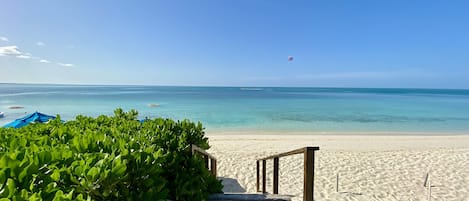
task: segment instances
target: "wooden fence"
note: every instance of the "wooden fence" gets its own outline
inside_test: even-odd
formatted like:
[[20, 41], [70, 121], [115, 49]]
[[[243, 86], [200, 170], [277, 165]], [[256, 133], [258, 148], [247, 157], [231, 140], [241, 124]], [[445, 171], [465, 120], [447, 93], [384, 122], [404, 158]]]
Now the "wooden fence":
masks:
[[[257, 191], [258, 192], [266, 193], [266, 160], [273, 159], [273, 194], [278, 194], [279, 168], [279, 158], [282, 157], [289, 156], [297, 154], [304, 154], [304, 174], [303, 197], [303, 201], [313, 201], [314, 191], [314, 167], [315, 151], [319, 151], [319, 147], [305, 147], [299, 149], [279, 154], [274, 155], [259, 159], [256, 161], [257, 177], [256, 183]], [[262, 161], [262, 192], [260, 189], [260, 161]]]
[[216, 178], [217, 174], [217, 161], [215, 157], [207, 152], [201, 148], [195, 145], [191, 145], [191, 149], [193, 154], [196, 153], [200, 154], [203, 158], [205, 162], [205, 165]]

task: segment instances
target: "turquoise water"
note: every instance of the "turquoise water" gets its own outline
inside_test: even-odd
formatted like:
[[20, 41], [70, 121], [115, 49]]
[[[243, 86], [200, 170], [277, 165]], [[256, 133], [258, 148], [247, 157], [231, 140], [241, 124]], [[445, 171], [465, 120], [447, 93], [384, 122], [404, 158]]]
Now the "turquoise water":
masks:
[[[120, 107], [126, 110], [137, 109], [142, 117], [165, 117], [177, 119], [190, 119], [194, 121], [201, 121], [208, 130], [258, 130], [281, 131], [285, 130], [304, 131], [386, 131], [409, 132], [469, 132], [469, 90], [423, 89], [369, 89], [347, 88], [274, 88], [212, 87], [171, 87], [149, 86], [88, 86], [0, 84], [0, 111], [5, 112], [5, 117], [0, 120], [0, 126], [27, 113], [38, 111], [49, 114], [60, 114], [63, 119], [72, 119], [79, 114], [94, 116], [101, 114], [112, 114], [115, 108]], [[14, 105], [22, 105], [25, 109], [7, 109]], [[149, 107], [148, 104], [158, 104], [158, 107]]]

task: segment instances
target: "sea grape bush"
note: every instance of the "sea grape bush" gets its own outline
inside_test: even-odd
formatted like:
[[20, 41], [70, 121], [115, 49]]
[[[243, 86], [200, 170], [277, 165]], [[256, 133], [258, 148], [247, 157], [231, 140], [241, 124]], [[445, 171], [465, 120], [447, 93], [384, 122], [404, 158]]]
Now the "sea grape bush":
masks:
[[175, 121], [168, 119], [147, 119], [141, 122], [136, 119], [138, 114], [134, 109], [126, 113], [121, 109], [117, 109], [114, 116], [100, 116], [96, 118], [81, 116], [77, 116], [75, 120], [64, 123], [58, 118], [46, 124], [34, 124], [18, 129], [0, 129], [0, 201], [7, 200], [163, 200], [205, 200], [210, 193], [220, 192], [222, 187], [220, 182], [206, 169], [203, 162], [200, 158], [191, 154], [190, 144], [194, 144], [204, 149], [209, 149], [208, 140], [204, 136], [203, 125], [193, 123], [187, 120], [181, 121]]

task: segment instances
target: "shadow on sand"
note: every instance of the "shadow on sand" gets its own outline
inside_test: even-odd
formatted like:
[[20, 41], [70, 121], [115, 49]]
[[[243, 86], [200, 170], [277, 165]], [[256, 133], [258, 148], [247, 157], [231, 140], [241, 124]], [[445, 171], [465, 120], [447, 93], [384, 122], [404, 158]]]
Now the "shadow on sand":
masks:
[[338, 192], [342, 194], [355, 195], [364, 195], [362, 193], [348, 192]]
[[236, 179], [222, 177], [218, 177], [218, 179], [222, 180], [223, 188], [223, 192], [228, 193], [245, 193], [246, 191], [239, 183]]

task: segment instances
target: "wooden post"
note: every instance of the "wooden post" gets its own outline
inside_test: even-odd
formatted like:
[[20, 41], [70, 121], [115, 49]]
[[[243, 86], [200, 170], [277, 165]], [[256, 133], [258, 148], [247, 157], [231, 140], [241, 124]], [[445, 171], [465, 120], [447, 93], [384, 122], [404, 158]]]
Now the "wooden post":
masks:
[[190, 144], [191, 154], [192, 157], [194, 154], [194, 145], [192, 144]]
[[210, 161], [210, 169], [212, 173], [216, 178], [217, 175], [217, 161], [215, 159], [211, 158]]
[[[319, 150], [319, 147], [305, 147], [302, 148], [283, 153], [270, 156], [257, 160], [256, 161], [256, 174], [257, 178], [256, 183], [256, 187], [258, 192], [266, 193], [266, 180], [267, 176], [266, 171], [266, 160], [270, 159], [274, 159], [273, 176], [273, 188], [274, 194], [278, 194], [279, 162], [280, 157], [288, 156], [296, 154], [304, 154], [304, 172], [303, 201], [313, 201], [314, 193], [314, 175], [315, 157], [314, 152]], [[262, 190], [260, 190], [260, 161], [262, 161]]]
[[336, 180], [336, 192], [339, 192], [339, 173], [337, 173]]
[[256, 163], [256, 191], [259, 192], [260, 192], [260, 167], [259, 160], [257, 160]]
[[428, 196], [427, 200], [430, 201], [431, 201], [431, 181], [428, 181], [428, 195], [426, 196]]
[[275, 159], [274, 157], [273, 164], [273, 194], [278, 194], [278, 187], [279, 183], [278, 185], [279, 175], [279, 159], [277, 156]]
[[205, 166], [208, 170], [209, 166], [209, 157], [207, 155], [203, 155], [204, 160], [205, 164]]
[[422, 186], [427, 187], [427, 183], [429, 175], [429, 174], [427, 171], [424, 181], [424, 185]]
[[304, 179], [303, 200], [305, 201], [313, 201], [314, 183], [314, 149], [311, 147], [306, 147], [304, 151]]
[[263, 169], [262, 186], [262, 193], [266, 193], [266, 160], [262, 160]]

